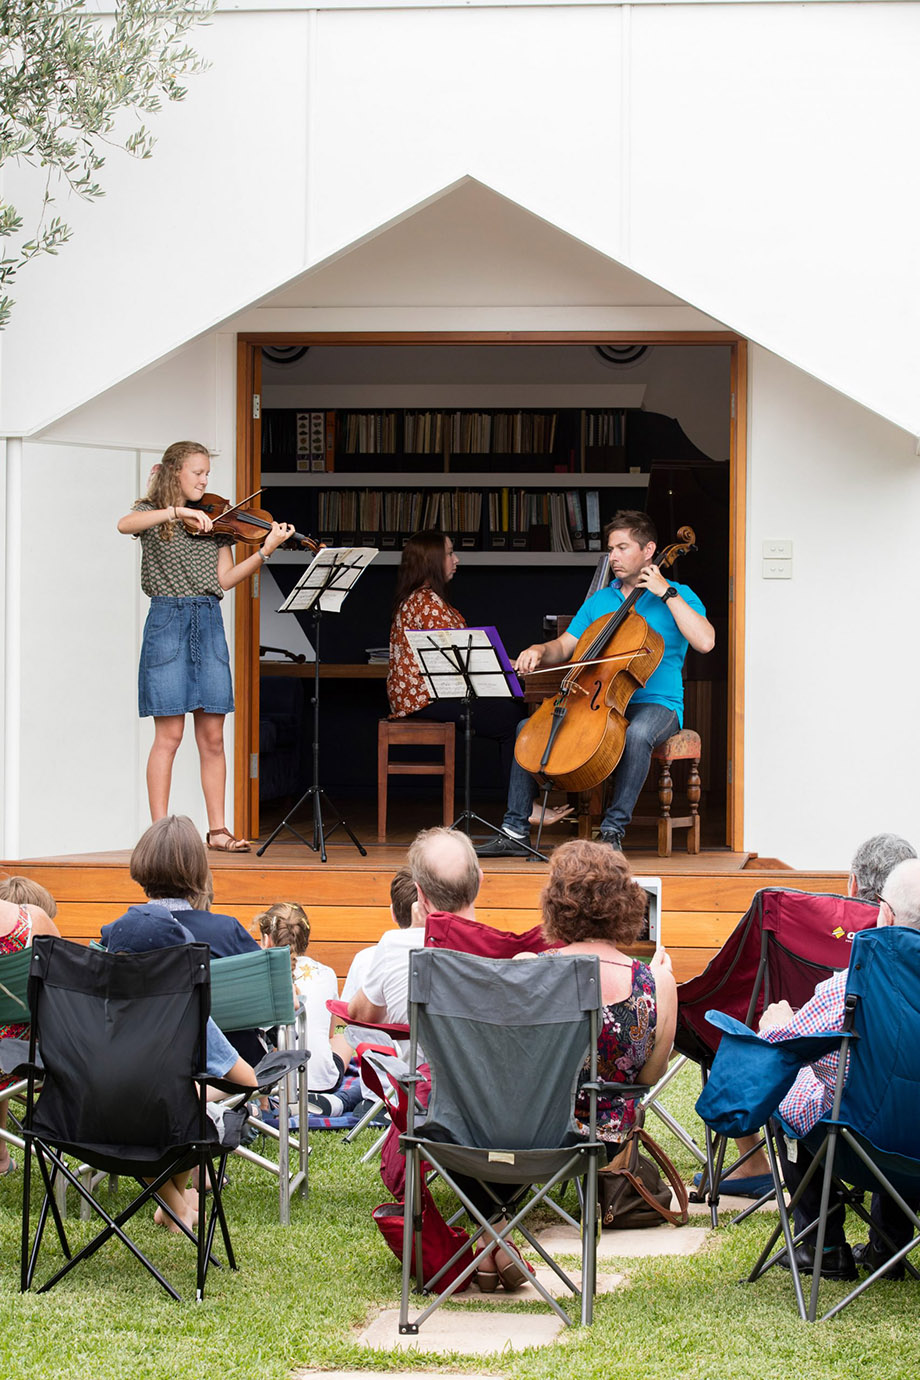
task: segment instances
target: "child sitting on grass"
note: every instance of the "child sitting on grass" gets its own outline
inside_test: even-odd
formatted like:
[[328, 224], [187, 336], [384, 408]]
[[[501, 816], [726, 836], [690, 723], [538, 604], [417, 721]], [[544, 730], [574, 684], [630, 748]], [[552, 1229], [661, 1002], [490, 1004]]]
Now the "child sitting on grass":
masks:
[[287, 946], [290, 950], [294, 990], [297, 1003], [305, 1008], [307, 1028], [309, 1109], [314, 1115], [335, 1116], [351, 1111], [361, 1098], [357, 1079], [349, 1088], [342, 1088], [343, 1080], [353, 1052], [342, 1036], [336, 1033], [336, 1019], [330, 1015], [325, 1002], [339, 997], [337, 976], [332, 969], [308, 955], [310, 928], [308, 916], [297, 902], [279, 902], [271, 906], [257, 918], [263, 948]]

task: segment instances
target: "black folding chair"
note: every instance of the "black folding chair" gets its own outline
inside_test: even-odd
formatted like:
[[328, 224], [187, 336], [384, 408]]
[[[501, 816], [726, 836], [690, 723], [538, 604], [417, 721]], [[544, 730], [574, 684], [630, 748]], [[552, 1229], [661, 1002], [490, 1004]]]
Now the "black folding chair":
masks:
[[[32, 1154], [25, 1155], [22, 1228], [21, 1289], [32, 1286], [49, 1214], [53, 1220], [66, 1262], [40, 1287], [45, 1292], [115, 1235], [174, 1299], [181, 1296], [124, 1230], [127, 1223], [152, 1198], [172, 1217], [158, 1193], [172, 1176], [198, 1169], [198, 1231], [172, 1218], [197, 1247], [196, 1298], [202, 1299], [218, 1223], [229, 1267], [237, 1268], [220, 1194], [224, 1167], [246, 1117], [245, 1105], [223, 1116], [223, 1142], [206, 1111], [206, 1084], [237, 1092], [245, 1090], [204, 1074], [209, 993], [209, 946], [194, 944], [136, 954], [109, 954], [57, 938], [37, 937], [33, 944], [29, 981], [30, 1033], [24, 1137], [27, 1150], [34, 1152], [45, 1190], [35, 1230], [31, 1235]], [[53, 1188], [60, 1175], [105, 1223], [98, 1236], [72, 1255]], [[112, 1215], [64, 1158], [70, 1155], [105, 1173], [136, 1178], [141, 1190], [127, 1207]], [[210, 1181], [212, 1210], [206, 1212], [205, 1186]]]
[[[415, 1318], [408, 1317], [413, 1242], [418, 1291], [433, 1291], [467, 1246], [430, 1279], [423, 1279], [421, 1161], [431, 1164], [463, 1204], [476, 1226], [473, 1243], [483, 1238], [496, 1248], [518, 1230], [581, 1304], [581, 1324], [591, 1324], [596, 1275], [597, 1158], [605, 1148], [596, 1138], [597, 1034], [601, 1001], [598, 960], [591, 955], [521, 963], [431, 949], [414, 951], [410, 961], [410, 1083], [418, 1081], [417, 1056], [420, 1045], [431, 1068], [432, 1088], [427, 1117], [419, 1127], [414, 1097], [408, 1099], [406, 1133], [400, 1138], [407, 1157], [400, 1333], [412, 1334], [477, 1268], [474, 1260]], [[572, 1178], [584, 1180], [580, 1289], [533, 1236], [523, 1221], [555, 1186]], [[589, 1135], [576, 1134], [572, 1111], [579, 1077], [587, 1059], [590, 1073], [581, 1086], [590, 1099]], [[496, 1204], [491, 1211], [478, 1208], [457, 1178], [476, 1179]], [[560, 1319], [570, 1325], [573, 1321], [535, 1275], [530, 1281]], [[490, 1186], [501, 1185], [498, 1197]]]

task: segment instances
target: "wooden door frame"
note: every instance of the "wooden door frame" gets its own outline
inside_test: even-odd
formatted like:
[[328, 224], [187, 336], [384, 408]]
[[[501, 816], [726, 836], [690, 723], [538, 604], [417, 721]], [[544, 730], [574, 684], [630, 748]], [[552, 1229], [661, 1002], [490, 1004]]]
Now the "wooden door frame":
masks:
[[[731, 393], [730, 450], [728, 707], [726, 783], [726, 843], [732, 851], [742, 851], [744, 823], [744, 668], [747, 453], [747, 340], [731, 331], [665, 332], [551, 331], [419, 331], [305, 332], [243, 332], [237, 336], [237, 438], [236, 493], [243, 496], [258, 487], [261, 468], [261, 417], [253, 417], [253, 397], [261, 395], [261, 347], [271, 345], [305, 346], [434, 345], [660, 344], [673, 346], [726, 345], [731, 349]], [[237, 587], [235, 614], [235, 748], [234, 833], [251, 838], [258, 819], [258, 777], [252, 775], [253, 764], [258, 762], [259, 633], [258, 602], [250, 583]], [[244, 587], [249, 589], [250, 598], [243, 597]]]

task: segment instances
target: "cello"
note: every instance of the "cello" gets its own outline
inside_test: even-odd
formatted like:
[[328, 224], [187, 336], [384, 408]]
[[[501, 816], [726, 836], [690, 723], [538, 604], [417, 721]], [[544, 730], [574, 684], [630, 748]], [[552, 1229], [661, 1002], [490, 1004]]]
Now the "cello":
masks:
[[[646, 683], [663, 656], [664, 640], [633, 608], [644, 589], [636, 586], [614, 613], [596, 618], [579, 638], [555, 699], [546, 699], [520, 730], [514, 750], [518, 764], [542, 783], [573, 791], [590, 790], [611, 775], [622, 754], [628, 722], [624, 712], [634, 692]], [[676, 542], [651, 559], [663, 571], [680, 556], [696, 548], [694, 530], [686, 526], [679, 528]]]

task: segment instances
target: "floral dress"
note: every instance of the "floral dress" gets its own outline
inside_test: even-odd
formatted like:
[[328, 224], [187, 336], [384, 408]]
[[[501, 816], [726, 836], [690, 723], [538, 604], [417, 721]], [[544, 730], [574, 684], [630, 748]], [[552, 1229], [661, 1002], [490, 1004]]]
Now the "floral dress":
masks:
[[405, 717], [426, 707], [432, 700], [418, 671], [417, 662], [406, 637], [407, 630], [429, 630], [447, 628], [463, 628], [467, 625], [461, 614], [427, 585], [412, 592], [397, 610], [390, 632], [389, 667], [387, 682], [387, 691], [392, 719]]
[[[12, 954], [27, 947], [31, 936], [32, 921], [31, 916], [24, 906], [20, 906], [16, 925], [8, 934], [0, 936], [0, 955]], [[27, 1037], [29, 1033], [29, 1022], [20, 1023], [0, 1023], [0, 1039], [8, 1038], [19, 1039]], [[11, 1077], [4, 1078], [0, 1075], [0, 1090], [9, 1086], [17, 1080]]]
[[[598, 1078], [611, 1083], [633, 1083], [654, 1049], [657, 1012], [655, 980], [648, 966], [637, 959], [632, 962], [632, 987], [629, 997], [622, 1001], [605, 1005], [598, 1040]], [[620, 1142], [635, 1122], [635, 1102], [597, 1096], [597, 1134], [599, 1141]], [[579, 1131], [588, 1135], [589, 1104], [587, 1096], [578, 1095], [575, 1105], [575, 1122]], [[589, 1071], [587, 1062], [579, 1079], [587, 1081]]]

